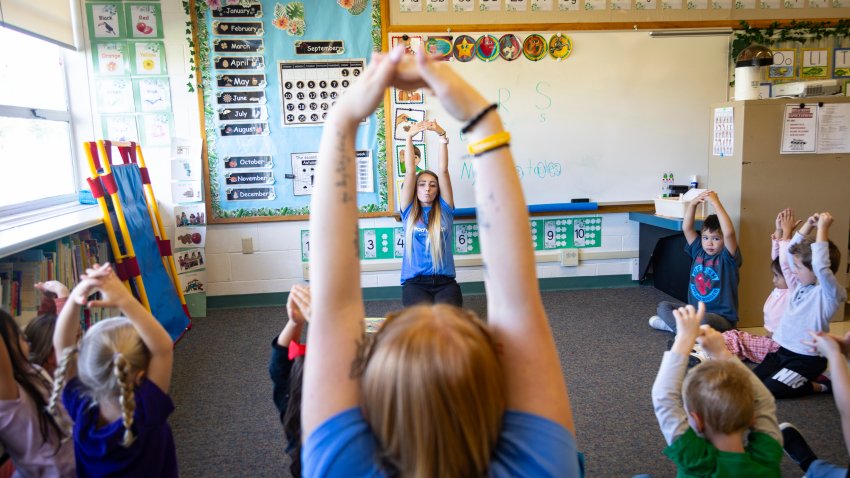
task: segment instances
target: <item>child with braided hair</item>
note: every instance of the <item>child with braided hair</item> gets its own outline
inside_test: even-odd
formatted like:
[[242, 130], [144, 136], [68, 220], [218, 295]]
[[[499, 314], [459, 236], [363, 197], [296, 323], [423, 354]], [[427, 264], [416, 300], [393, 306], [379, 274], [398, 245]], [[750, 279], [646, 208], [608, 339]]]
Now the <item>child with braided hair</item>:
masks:
[[[113, 272], [108, 263], [88, 269], [61, 312], [56, 325], [53, 342], [58, 358], [54, 389], [48, 406], [52, 412], [56, 408], [59, 395], [72, 420], [78, 476], [165, 477], [178, 477], [175, 445], [167, 419], [175, 408], [168, 394], [173, 364], [173, 345], [169, 335], [159, 323], [131, 294]], [[78, 314], [81, 306], [118, 308], [127, 316], [103, 320], [87, 330], [80, 343], [76, 345], [79, 328]], [[94, 291], [100, 291], [101, 299], [85, 302]]]

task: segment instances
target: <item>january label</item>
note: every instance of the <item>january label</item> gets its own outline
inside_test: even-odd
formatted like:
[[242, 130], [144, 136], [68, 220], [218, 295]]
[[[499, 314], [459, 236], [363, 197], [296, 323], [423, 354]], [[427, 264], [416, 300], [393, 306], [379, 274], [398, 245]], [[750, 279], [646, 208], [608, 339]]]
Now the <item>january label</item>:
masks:
[[212, 23], [213, 35], [225, 36], [229, 35], [234, 36], [245, 36], [247, 35], [260, 36], [264, 34], [262, 21], [252, 22], [229, 22], [215, 21]]
[[217, 86], [221, 88], [226, 87], [242, 87], [246, 88], [251, 87], [263, 87], [267, 86], [265, 74], [220, 74], [216, 76]]
[[223, 5], [217, 9], [211, 9], [212, 15], [215, 18], [259, 18], [263, 16], [262, 7], [260, 4], [250, 4], [246, 5]]
[[216, 94], [216, 100], [217, 104], [241, 104], [245, 103], [252, 104], [263, 104], [266, 102], [265, 91], [246, 91], [244, 92], [220, 92]]
[[328, 41], [299, 41], [295, 42], [295, 51], [296, 55], [333, 55], [345, 53], [344, 44], [343, 40], [330, 40]]
[[231, 201], [248, 200], [274, 200], [276, 196], [274, 191], [274, 187], [266, 187], [264, 188], [252, 188], [230, 189], [226, 189], [226, 198]]
[[220, 135], [224, 137], [229, 136], [269, 135], [269, 130], [268, 123], [263, 122], [263, 123], [230, 124], [219, 127]]
[[254, 107], [219, 108], [218, 112], [218, 118], [220, 121], [231, 120], [255, 120], [266, 119], [267, 115], [265, 111], [265, 107], [259, 106]]
[[225, 173], [225, 180], [226, 184], [231, 185], [256, 184], [274, 184], [275, 180], [272, 172], [240, 172], [238, 173]]
[[214, 58], [214, 68], [220, 70], [248, 70], [263, 69], [265, 68], [264, 57], [260, 56], [232, 57], [226, 57], [218, 56]]
[[218, 38], [213, 41], [213, 50], [217, 53], [258, 53], [264, 51], [264, 43], [263, 39], [220, 39]]
[[224, 165], [225, 169], [256, 168], [269, 168], [273, 167], [273, 163], [272, 156], [263, 155], [261, 156], [238, 156], [226, 157], [224, 160]]

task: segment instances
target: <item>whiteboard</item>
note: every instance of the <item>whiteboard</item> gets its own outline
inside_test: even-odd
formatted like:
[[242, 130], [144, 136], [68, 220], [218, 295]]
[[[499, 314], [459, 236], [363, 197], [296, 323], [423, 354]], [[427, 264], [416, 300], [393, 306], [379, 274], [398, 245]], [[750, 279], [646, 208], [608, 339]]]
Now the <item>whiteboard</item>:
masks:
[[[710, 104], [727, 100], [729, 36], [651, 38], [647, 32], [604, 32], [570, 33], [574, 50], [566, 60], [556, 61], [549, 56], [535, 63], [523, 57], [511, 62], [498, 58], [490, 63], [475, 59], [467, 63], [452, 60], [452, 66], [489, 99], [499, 103], [501, 117], [512, 137], [512, 151], [528, 205], [540, 205], [569, 202], [577, 197], [600, 203], [649, 201], [660, 192], [663, 173], [673, 172], [676, 184], [687, 184], [691, 175], [698, 175], [701, 182], [706, 182], [710, 141]], [[469, 158], [459, 132], [463, 125], [453, 120], [434, 97], [426, 93], [423, 105], [429, 119], [436, 118], [449, 134], [449, 160], [456, 208], [474, 207], [473, 185], [475, 168], [486, 167], [487, 157]], [[428, 167], [435, 164], [439, 143], [435, 134], [426, 135]], [[531, 32], [512, 32], [522, 39]], [[429, 33], [410, 33], [425, 40]], [[467, 33], [475, 39], [483, 33]], [[542, 33], [547, 40], [554, 32]], [[498, 37], [507, 32], [490, 32]], [[391, 37], [403, 34], [395, 31]]]

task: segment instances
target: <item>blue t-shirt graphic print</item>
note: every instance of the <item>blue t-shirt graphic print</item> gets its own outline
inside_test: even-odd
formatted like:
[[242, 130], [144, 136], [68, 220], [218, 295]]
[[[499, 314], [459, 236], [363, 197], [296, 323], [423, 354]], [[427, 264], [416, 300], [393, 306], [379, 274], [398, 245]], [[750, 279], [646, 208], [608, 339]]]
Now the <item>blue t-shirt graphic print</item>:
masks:
[[688, 303], [696, 307], [700, 301], [706, 304], [706, 312], [721, 315], [730, 322], [737, 323], [738, 291], [739, 272], [742, 262], [742, 258], [739, 247], [734, 256], [724, 247], [720, 253], [713, 255], [705, 253], [699, 237], [685, 247], [685, 251], [692, 259], [688, 291]]

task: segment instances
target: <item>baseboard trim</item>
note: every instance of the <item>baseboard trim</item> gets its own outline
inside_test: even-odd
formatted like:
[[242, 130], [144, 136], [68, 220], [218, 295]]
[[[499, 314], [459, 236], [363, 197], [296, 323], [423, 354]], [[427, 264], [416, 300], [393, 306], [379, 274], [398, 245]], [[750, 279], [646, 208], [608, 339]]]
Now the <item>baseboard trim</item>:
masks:
[[[565, 277], [539, 279], [540, 290], [546, 291], [609, 288], [637, 287], [642, 284], [638, 281], [633, 281], [630, 275], [606, 275], [601, 276]], [[207, 310], [222, 309], [266, 307], [283, 307], [286, 302], [288, 293], [280, 292], [270, 293], [247, 294], [237, 295], [213, 296], [207, 297]], [[401, 286], [392, 286], [390, 287], [363, 288], [363, 296], [365, 301], [399, 299], [401, 295]], [[484, 282], [466, 282], [460, 284], [463, 295], [481, 295], [485, 293]]]

